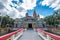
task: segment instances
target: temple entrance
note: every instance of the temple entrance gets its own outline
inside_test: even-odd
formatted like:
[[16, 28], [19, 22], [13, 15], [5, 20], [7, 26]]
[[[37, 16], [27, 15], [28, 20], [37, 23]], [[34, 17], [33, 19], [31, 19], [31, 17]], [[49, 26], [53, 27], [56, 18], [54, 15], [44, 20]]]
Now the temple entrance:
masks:
[[32, 24], [30, 22], [28, 25], [28, 28], [32, 28]]

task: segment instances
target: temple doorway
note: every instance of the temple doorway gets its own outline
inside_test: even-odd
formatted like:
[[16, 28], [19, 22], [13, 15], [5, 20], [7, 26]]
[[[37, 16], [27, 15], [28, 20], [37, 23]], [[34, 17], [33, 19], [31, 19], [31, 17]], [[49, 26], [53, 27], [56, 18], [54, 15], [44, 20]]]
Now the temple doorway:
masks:
[[32, 29], [32, 24], [30, 22], [28, 25], [29, 26], [27, 27]]

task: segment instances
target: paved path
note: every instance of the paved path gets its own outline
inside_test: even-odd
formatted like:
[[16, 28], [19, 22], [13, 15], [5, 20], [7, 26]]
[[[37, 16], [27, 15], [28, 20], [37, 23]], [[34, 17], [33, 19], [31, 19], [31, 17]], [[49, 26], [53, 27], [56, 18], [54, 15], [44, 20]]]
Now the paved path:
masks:
[[36, 31], [32, 30], [27, 30], [22, 34], [24, 35], [17, 40], [43, 40], [43, 39], [39, 37]]

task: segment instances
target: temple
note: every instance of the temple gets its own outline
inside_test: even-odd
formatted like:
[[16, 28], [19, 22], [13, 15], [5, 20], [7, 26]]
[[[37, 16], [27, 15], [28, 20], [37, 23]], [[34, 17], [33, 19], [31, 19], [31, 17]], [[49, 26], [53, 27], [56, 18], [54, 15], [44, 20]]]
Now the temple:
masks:
[[34, 11], [33, 14], [33, 16], [29, 16], [29, 15], [30, 14], [26, 13], [25, 17], [18, 19], [15, 20], [17, 21], [13, 24], [15, 24], [14, 27], [18, 27], [29, 28], [33, 28], [44, 27], [42, 25], [42, 21], [40, 20], [40, 16], [36, 14], [36, 11]]

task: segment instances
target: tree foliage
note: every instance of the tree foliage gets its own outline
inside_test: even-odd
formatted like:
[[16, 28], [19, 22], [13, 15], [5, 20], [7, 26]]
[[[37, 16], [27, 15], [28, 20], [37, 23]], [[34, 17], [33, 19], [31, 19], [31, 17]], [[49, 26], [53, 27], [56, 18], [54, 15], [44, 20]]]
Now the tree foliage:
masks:
[[[1, 15], [0, 18], [1, 20], [0, 19], [1, 24], [1, 27], [7, 27], [7, 23], [9, 26], [13, 26], [15, 20], [11, 18], [7, 15], [3, 17]], [[2, 23], [1, 21], [2, 20]]]
[[58, 10], [54, 12], [53, 15], [52, 15], [45, 17], [44, 22], [45, 20], [47, 24], [52, 25], [59, 24], [60, 22], [60, 10]]

